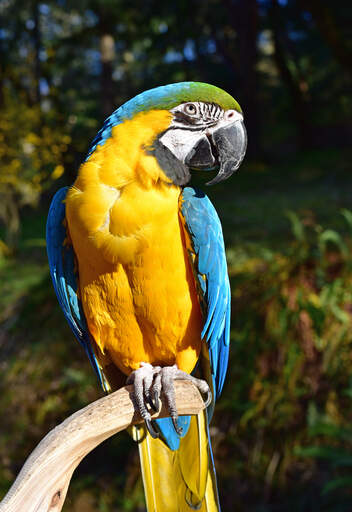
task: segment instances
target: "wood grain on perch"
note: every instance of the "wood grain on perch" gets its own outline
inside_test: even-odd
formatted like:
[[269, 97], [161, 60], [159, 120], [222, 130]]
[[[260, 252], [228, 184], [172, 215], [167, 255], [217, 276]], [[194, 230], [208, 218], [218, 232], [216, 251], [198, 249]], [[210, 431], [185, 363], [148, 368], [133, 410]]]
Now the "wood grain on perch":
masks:
[[[94, 402], [72, 415], [45, 436], [28, 458], [14, 483], [0, 504], [0, 512], [59, 512], [62, 508], [73, 472], [84, 457], [106, 439], [134, 424], [143, 422], [140, 417], [135, 411], [131, 399], [132, 386], [127, 386]], [[204, 407], [204, 403], [200, 394], [196, 387], [189, 381], [175, 381], [175, 387], [177, 408], [180, 415], [198, 414]], [[162, 407], [159, 413], [153, 415], [153, 418], [169, 416], [162, 399]]]

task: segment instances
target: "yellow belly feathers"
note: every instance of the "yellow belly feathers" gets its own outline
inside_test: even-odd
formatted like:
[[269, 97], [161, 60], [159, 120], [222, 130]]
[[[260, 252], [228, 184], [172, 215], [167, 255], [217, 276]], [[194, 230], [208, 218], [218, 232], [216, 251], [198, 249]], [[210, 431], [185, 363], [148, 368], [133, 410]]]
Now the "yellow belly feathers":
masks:
[[78, 178], [68, 194], [66, 204], [66, 215], [69, 234], [73, 244], [78, 263], [80, 295], [89, 329], [100, 352], [108, 355], [116, 366], [126, 374], [138, 368], [141, 362], [164, 365], [178, 364], [179, 368], [190, 373], [197, 362], [201, 345], [201, 331], [203, 322], [192, 272], [188, 259], [182, 226], [178, 215], [180, 188], [173, 185], [160, 168], [155, 159], [143, 149], [152, 142], [156, 134], [166, 129], [170, 123], [170, 113], [163, 111], [153, 111], [137, 115], [134, 119], [114, 127], [111, 138], [103, 145], [97, 148], [88, 161], [81, 165]]

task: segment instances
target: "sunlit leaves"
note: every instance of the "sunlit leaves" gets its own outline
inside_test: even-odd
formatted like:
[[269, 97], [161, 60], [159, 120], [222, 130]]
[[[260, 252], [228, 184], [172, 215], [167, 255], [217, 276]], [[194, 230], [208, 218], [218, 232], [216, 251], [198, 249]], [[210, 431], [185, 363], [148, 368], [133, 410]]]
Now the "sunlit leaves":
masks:
[[0, 111], [0, 165], [1, 169], [0, 178], [0, 219], [3, 223], [5, 228], [5, 240], [10, 246], [15, 244], [19, 226], [19, 208], [25, 205], [35, 205], [43, 191], [55, 180], [59, 178], [64, 172], [63, 160], [71, 140], [70, 136], [64, 133], [61, 127], [52, 122], [51, 118], [43, 113], [39, 105], [29, 105], [22, 96], [15, 93], [8, 88], [4, 88], [3, 107]]

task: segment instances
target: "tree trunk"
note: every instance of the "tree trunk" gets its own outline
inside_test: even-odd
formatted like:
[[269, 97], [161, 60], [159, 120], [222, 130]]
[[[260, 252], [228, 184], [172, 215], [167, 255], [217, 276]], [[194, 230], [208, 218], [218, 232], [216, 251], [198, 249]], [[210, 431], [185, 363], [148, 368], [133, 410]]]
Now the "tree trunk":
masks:
[[287, 88], [291, 98], [293, 113], [297, 131], [298, 146], [303, 150], [310, 149], [313, 145], [313, 132], [310, 118], [311, 111], [310, 102], [306, 99], [300, 83], [289, 68], [283, 42], [285, 38], [284, 27], [280, 13], [280, 7], [277, 0], [272, 0], [272, 5], [270, 14], [272, 24], [274, 48], [274, 59], [279, 73], [284, 84]]
[[247, 154], [252, 157], [257, 157], [260, 152], [260, 130], [258, 98], [258, 83], [256, 70], [257, 56], [258, 14], [258, 8], [256, 0], [223, 0], [231, 23], [237, 34], [238, 38], [238, 52], [237, 57], [233, 56], [233, 64], [238, 63], [234, 72], [239, 78], [238, 96], [239, 102], [243, 108], [248, 135], [248, 145]]
[[40, 89], [41, 67], [40, 60], [41, 38], [40, 21], [39, 4], [37, 0], [34, 0], [32, 9], [33, 15], [34, 25], [33, 30], [34, 52], [34, 93], [35, 103], [40, 104], [41, 94]]
[[104, 30], [104, 25], [102, 22], [101, 27], [102, 29], [100, 39], [101, 67], [101, 101], [102, 111], [104, 118], [108, 117], [112, 113], [115, 108], [114, 101], [114, 86], [112, 74], [113, 74], [113, 62], [115, 58], [115, 42], [112, 34]]
[[321, 0], [302, 0], [301, 3], [302, 8], [310, 12], [322, 37], [330, 48], [335, 58], [346, 72], [350, 74], [352, 73], [352, 51], [345, 42], [340, 30], [329, 6], [324, 4]]

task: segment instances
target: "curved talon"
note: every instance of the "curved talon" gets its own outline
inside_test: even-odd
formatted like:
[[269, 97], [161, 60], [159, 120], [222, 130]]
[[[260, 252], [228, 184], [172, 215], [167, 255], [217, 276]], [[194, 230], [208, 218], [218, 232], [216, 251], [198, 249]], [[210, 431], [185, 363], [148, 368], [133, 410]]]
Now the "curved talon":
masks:
[[151, 397], [149, 396], [147, 396], [145, 402], [149, 405], [153, 412], [154, 413], [158, 412], [158, 408], [157, 410], [155, 403]]
[[159, 432], [157, 432], [154, 428], [151, 420], [147, 419], [145, 419], [145, 424], [147, 429], [149, 433], [154, 439], [159, 438]]
[[177, 419], [177, 417], [172, 417], [172, 422], [175, 430], [178, 436], [182, 436], [183, 432], [183, 428], [178, 426]]
[[210, 389], [210, 387], [207, 392], [206, 399], [204, 402], [205, 408], [207, 408], [210, 404], [212, 400], [212, 393]]
[[152, 404], [153, 404], [152, 406], [155, 411], [155, 412], [159, 412], [160, 408], [159, 395], [157, 391], [155, 389], [152, 394], [153, 395], [151, 399]]
[[132, 395], [136, 409], [144, 420], [149, 434], [154, 438], [159, 438], [159, 433], [151, 420], [150, 409], [154, 412], [158, 412], [160, 408], [160, 394], [164, 394], [166, 407], [171, 418], [173, 426], [177, 435], [181, 437], [183, 434], [183, 428], [178, 425], [178, 418], [175, 395], [174, 381], [183, 379], [191, 381], [197, 388], [203, 397], [205, 407], [208, 407], [212, 399], [212, 394], [210, 388], [206, 382], [195, 377], [180, 370], [176, 364], [167, 367], [153, 366], [149, 363], [142, 362], [139, 369], [131, 373], [127, 380], [127, 384], [133, 384], [134, 389]]

